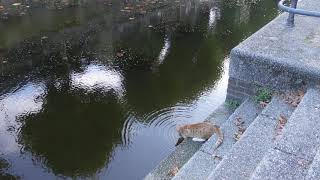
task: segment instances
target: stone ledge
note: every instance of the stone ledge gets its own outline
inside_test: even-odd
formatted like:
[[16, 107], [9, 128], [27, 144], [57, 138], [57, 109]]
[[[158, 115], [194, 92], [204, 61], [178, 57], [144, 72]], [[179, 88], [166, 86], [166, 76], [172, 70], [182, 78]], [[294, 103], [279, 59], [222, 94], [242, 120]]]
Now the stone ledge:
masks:
[[244, 133], [241, 137], [239, 141], [234, 145], [230, 151], [226, 156], [211, 174], [211, 176], [207, 179], [248, 179], [251, 175], [265, 154], [272, 145], [274, 141], [275, 135], [275, 130], [278, 123], [278, 119], [280, 115], [284, 115], [286, 118], [290, 117], [294, 109], [287, 104], [282, 100], [275, 96], [270, 103], [254, 121]]
[[[320, 28], [314, 24], [320, 24], [320, 18], [317, 18], [297, 15], [295, 19], [295, 26], [292, 28], [286, 26], [287, 13], [284, 13], [240, 44], [231, 51], [230, 73], [230, 77], [236, 79], [245, 81], [249, 83], [270, 86], [274, 88], [281, 88], [286, 87], [299, 86], [304, 83], [308, 84], [320, 82]], [[298, 3], [299, 7], [301, 8], [320, 11], [320, 1], [316, 0], [305, 0]]]
[[271, 149], [268, 155], [264, 157], [263, 162], [256, 170], [255, 172], [250, 179], [251, 180], [261, 180], [259, 179], [274, 180], [303, 179], [307, 173], [308, 167], [310, 163], [309, 161], [303, 159], [298, 157], [275, 149]]

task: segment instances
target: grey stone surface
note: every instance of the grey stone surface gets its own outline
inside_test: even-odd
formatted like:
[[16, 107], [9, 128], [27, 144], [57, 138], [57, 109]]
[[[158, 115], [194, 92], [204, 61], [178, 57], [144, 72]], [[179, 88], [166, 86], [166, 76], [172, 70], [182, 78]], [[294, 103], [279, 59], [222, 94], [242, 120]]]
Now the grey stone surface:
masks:
[[[297, 15], [295, 19], [295, 26], [292, 28], [286, 26], [287, 13], [284, 13], [247, 39], [231, 51], [231, 57], [229, 73], [231, 78], [250, 82], [253, 84], [267, 85], [278, 88], [298, 86], [304, 82], [307, 83], [319, 82], [320, 76], [320, 25], [320, 18], [317, 18]], [[306, 0], [298, 3], [299, 7], [302, 8], [311, 10], [320, 11], [320, 0]]]
[[210, 173], [211, 171], [220, 161], [219, 159], [215, 158], [211, 155], [203, 152], [202, 151], [198, 151], [189, 161], [190, 162], [186, 163], [176, 176], [172, 179], [175, 180], [187, 180], [185, 179], [192, 180], [197, 180], [206, 179]]
[[279, 119], [280, 115], [282, 115], [289, 119], [289, 118], [293, 112], [295, 108], [286, 103], [284, 100], [279, 97], [275, 96], [272, 99], [272, 100], [268, 105], [262, 112], [261, 114], [273, 120], [274, 120], [278, 121]]
[[218, 156], [222, 157], [230, 150], [232, 146], [236, 141], [234, 138], [234, 134], [238, 130], [236, 125], [235, 124], [236, 119], [239, 118], [244, 122], [244, 128], [247, 128], [256, 117], [261, 113], [262, 109], [260, 106], [251, 99], [247, 99], [243, 104], [241, 104], [229, 118], [221, 127], [221, 129], [224, 135], [224, 140], [220, 147], [218, 149], [214, 149], [214, 146], [216, 142], [218, 137], [214, 134], [206, 143], [202, 145], [201, 150], [209, 154], [214, 154]]
[[202, 143], [198, 142], [195, 142], [190, 139], [186, 139], [188, 140], [183, 141], [169, 156], [160, 162], [158, 166], [149, 173], [144, 179], [147, 180], [160, 180], [171, 179], [170, 172], [174, 167], [178, 167], [180, 169], [198, 150], [201, 146]]
[[184, 165], [174, 179], [178, 180], [179, 179], [204, 179], [208, 177], [213, 169], [218, 165], [222, 158], [232, 147], [236, 141], [234, 138], [234, 133], [237, 132], [237, 127], [235, 124], [235, 120], [240, 117], [244, 122], [244, 127], [247, 128], [250, 124], [258, 115], [262, 111], [261, 107], [251, 99], [247, 99], [242, 105], [238, 107], [235, 111], [229, 118], [221, 127], [221, 129], [224, 135], [224, 140], [220, 147], [216, 149], [213, 148], [217, 140], [217, 136], [213, 135], [206, 143], [202, 145], [201, 149]]
[[276, 143], [275, 147], [280, 150], [284, 152], [290, 153], [309, 160], [313, 160], [316, 153], [317, 149], [320, 144], [320, 90], [310, 88], [307, 92], [296, 110], [293, 114], [283, 131], [283, 135]]
[[229, 117], [234, 111], [236, 109], [233, 109], [229, 107], [224, 103], [211, 113], [205, 120], [205, 122], [211, 122], [218, 125], [222, 125]]
[[256, 92], [256, 88], [258, 88], [254, 85], [245, 81], [243, 81], [230, 77], [229, 78], [228, 82], [227, 95], [227, 100], [244, 100], [251, 96], [253, 96]]
[[[155, 180], [159, 179], [160, 180], [169, 179], [173, 178], [169, 175], [170, 170], [175, 167], [181, 168], [200, 148], [203, 143], [199, 142], [195, 142], [190, 139], [183, 141], [171, 154], [159, 163], [144, 179], [149, 180]], [[223, 104], [220, 106], [207, 118], [206, 117], [205, 121], [215, 122], [214, 123], [220, 126], [224, 123], [233, 112], [234, 110], [231, 109], [226, 106], [228, 105]]]
[[318, 149], [318, 151], [308, 171], [308, 173], [305, 179], [308, 180], [319, 180], [320, 178], [320, 149]]
[[258, 166], [255, 172], [250, 179], [251, 180], [261, 180], [259, 179], [268, 180], [302, 180], [306, 176], [310, 162], [310, 161], [303, 159], [291, 154], [285, 153], [279, 150], [274, 149], [270, 149], [270, 151], [267, 156], [264, 157], [261, 164]]
[[252, 176], [252, 179], [303, 179], [307, 175], [307, 171], [317, 152], [320, 140], [320, 90], [312, 88], [309, 89], [301, 102], [290, 118], [284, 129], [282, 134], [278, 140], [275, 143], [274, 147], [270, 149], [258, 166]]
[[233, 146], [229, 153], [225, 156], [221, 162], [211, 174], [208, 179], [248, 179], [251, 175], [259, 163], [262, 159], [264, 155], [272, 145], [274, 141], [276, 133], [276, 127], [278, 123], [279, 116], [282, 115], [288, 119], [293, 112], [294, 108], [285, 103], [284, 101], [276, 97], [274, 97], [270, 103], [254, 121], [241, 137], [239, 141]]

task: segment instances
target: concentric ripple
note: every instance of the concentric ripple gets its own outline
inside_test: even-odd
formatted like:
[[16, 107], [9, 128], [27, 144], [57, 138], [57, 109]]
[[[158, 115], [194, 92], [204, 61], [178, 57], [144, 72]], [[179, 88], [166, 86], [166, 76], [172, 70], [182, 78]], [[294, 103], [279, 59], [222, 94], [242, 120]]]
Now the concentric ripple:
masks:
[[173, 107], [169, 107], [153, 111], [143, 117], [142, 116], [143, 122], [139, 121], [135, 116], [129, 115], [124, 124], [122, 131], [122, 141], [124, 145], [129, 145], [132, 138], [138, 134], [143, 133], [148, 136], [157, 137], [164, 137], [170, 141], [175, 142], [177, 139], [178, 135], [176, 131], [176, 126], [179, 124], [183, 124], [190, 121], [192, 108], [189, 105], [179, 104]]

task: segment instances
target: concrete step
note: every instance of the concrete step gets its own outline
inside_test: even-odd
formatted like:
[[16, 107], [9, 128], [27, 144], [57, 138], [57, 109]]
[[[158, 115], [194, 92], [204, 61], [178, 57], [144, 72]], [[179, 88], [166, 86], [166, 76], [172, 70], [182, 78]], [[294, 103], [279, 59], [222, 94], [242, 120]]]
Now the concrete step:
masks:
[[236, 141], [234, 138], [234, 134], [238, 130], [236, 124], [235, 126], [235, 121], [240, 118], [244, 123], [243, 125], [246, 129], [251, 123], [258, 115], [263, 110], [260, 106], [251, 99], [247, 99], [229, 118], [221, 127], [221, 129], [224, 135], [224, 140], [220, 147], [214, 150], [213, 148], [216, 142], [218, 137], [214, 134], [205, 144], [203, 144], [199, 151], [184, 165], [173, 179], [174, 180], [186, 180], [184, 179], [192, 180], [196, 180], [205, 179], [209, 176], [212, 171], [220, 162], [222, 157], [224, 157], [228, 152]]
[[286, 103], [281, 99], [277, 97], [273, 97], [272, 101], [268, 105], [249, 127], [224, 158], [211, 174], [208, 179], [212, 180], [219, 179], [236, 179], [240, 180], [245, 179], [249, 179], [251, 175], [265, 154], [272, 145], [273, 144], [277, 134], [276, 130], [279, 122], [280, 114], [288, 119], [294, 110], [294, 108]]
[[[179, 145], [176, 148], [172, 153], [158, 164], [144, 179], [147, 180], [162, 180], [171, 179], [170, 172], [172, 169], [176, 167], [180, 168], [198, 151], [203, 143], [201, 142], [195, 142], [190, 139], [186, 139], [188, 140], [185, 140]], [[217, 108], [209, 117], [204, 120], [206, 121], [213, 122], [216, 124], [221, 126], [229, 117], [234, 111], [235, 110], [231, 108], [226, 105], [227, 104], [223, 104]]]
[[306, 180], [319, 180], [320, 178], [320, 149], [318, 149], [318, 151], [308, 171], [308, 173], [305, 179]]
[[256, 169], [251, 178], [252, 180], [261, 179], [270, 179], [274, 180], [291, 179], [304, 179], [308, 172], [309, 167], [315, 156], [320, 142], [320, 90], [312, 88], [309, 89], [299, 105], [294, 112], [283, 130], [283, 133], [280, 138], [276, 140], [275, 144], [264, 157]]

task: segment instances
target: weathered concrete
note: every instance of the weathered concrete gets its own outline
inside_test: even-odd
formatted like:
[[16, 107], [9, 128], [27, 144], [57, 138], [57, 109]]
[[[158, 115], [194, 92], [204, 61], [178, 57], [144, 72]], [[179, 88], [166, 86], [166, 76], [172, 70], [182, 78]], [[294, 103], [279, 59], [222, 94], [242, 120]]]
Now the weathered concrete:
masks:
[[[187, 139], [189, 140], [183, 142], [166, 158], [160, 162], [158, 166], [149, 173], [145, 178], [147, 180], [161, 179], [161, 180], [165, 179], [169, 179], [173, 178], [169, 175], [170, 170], [171, 170], [175, 167], [181, 168], [200, 148], [203, 143], [199, 142], [195, 142], [190, 139]], [[223, 104], [216, 109], [205, 121], [213, 122], [216, 124], [221, 126], [228, 118], [233, 112], [233, 110], [228, 107], [224, 104]]]
[[145, 178], [145, 180], [158, 180], [171, 179], [170, 172], [173, 168], [177, 167], [179, 168], [189, 160], [198, 150], [201, 147], [202, 143], [200, 142], [195, 142], [190, 139], [186, 139], [188, 140], [182, 142], [168, 157], [161, 161], [157, 167], [148, 174]]
[[224, 135], [224, 140], [220, 147], [216, 149], [213, 148], [215, 144], [218, 137], [215, 135], [212, 136], [190, 160], [182, 167], [177, 175], [172, 179], [176, 180], [193, 179], [195, 180], [205, 179], [209, 176], [212, 170], [219, 164], [221, 160], [228, 152], [236, 141], [234, 138], [234, 134], [238, 131], [236, 124], [235, 126], [236, 119], [240, 118], [244, 123], [243, 127], [247, 128], [256, 117], [260, 113], [262, 109], [252, 100], [248, 99], [240, 106], [235, 111], [229, 118], [221, 127], [221, 129]]
[[275, 142], [275, 146], [271, 148], [254, 172], [252, 179], [303, 179], [307, 174], [308, 169], [316, 154], [320, 141], [320, 91], [317, 89], [309, 89], [298, 107], [294, 112], [285, 127], [282, 136]]
[[287, 152], [309, 160], [313, 160], [317, 150], [317, 148], [320, 144], [320, 91], [316, 89], [309, 89], [299, 106], [292, 116], [290, 120], [287, 124], [284, 130], [283, 136], [276, 143], [276, 148], [284, 152]]
[[235, 125], [236, 119], [240, 118], [240, 120], [244, 122], [243, 127], [246, 128], [249, 126], [262, 110], [262, 108], [256, 103], [251, 99], [247, 99], [242, 105], [238, 107], [235, 111], [230, 117], [226, 123], [221, 126], [221, 130], [223, 131], [224, 136], [224, 140], [220, 147], [216, 150], [213, 148], [216, 142], [218, 137], [214, 134], [201, 148], [201, 150], [209, 154], [216, 155], [222, 157], [224, 156], [226, 152], [224, 151], [228, 151], [230, 150], [232, 146], [236, 141], [234, 138], [234, 134], [238, 131], [238, 127]]
[[310, 167], [307, 175], [305, 179], [307, 180], [311, 180], [320, 179], [320, 149], [319, 149]]
[[192, 157], [181, 169], [178, 174], [174, 177], [173, 176], [173, 180], [184, 180], [186, 179], [191, 180], [195, 180], [206, 179], [211, 172], [215, 167], [221, 160], [218, 159], [211, 155], [200, 150], [201, 151], [196, 152]]
[[276, 129], [280, 115], [284, 116], [288, 119], [291, 115], [294, 109], [294, 108], [287, 104], [282, 100], [276, 97], [274, 97], [271, 102], [254, 121], [241, 137], [239, 141], [234, 145], [230, 151], [211, 174], [208, 179], [248, 179], [267, 151], [272, 145], [274, 141], [276, 133]]
[[258, 167], [253, 175], [250, 179], [251, 180], [258, 180], [262, 179], [267, 180], [287, 180], [291, 179], [298, 180], [304, 179], [308, 169], [307, 170], [308, 165], [310, 162], [306, 160], [275, 149], [274, 149], [269, 152], [268, 156], [265, 156], [262, 162], [261, 166]]
[[[292, 28], [286, 26], [287, 13], [284, 13], [247, 39], [232, 50], [231, 55], [230, 68], [229, 72], [230, 76], [235, 81], [243, 81], [248, 83], [261, 85], [279, 89], [295, 87], [299, 87], [304, 84], [319, 83], [320, 77], [320, 27], [317, 25], [320, 24], [320, 18], [317, 18], [297, 15], [295, 19], [295, 26]], [[320, 1], [316, 0], [305, 0], [298, 3], [298, 7], [306, 9], [320, 11]]]

